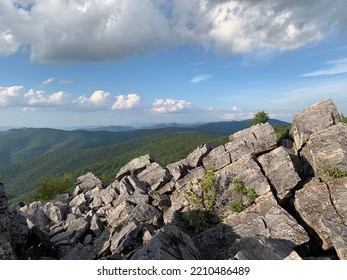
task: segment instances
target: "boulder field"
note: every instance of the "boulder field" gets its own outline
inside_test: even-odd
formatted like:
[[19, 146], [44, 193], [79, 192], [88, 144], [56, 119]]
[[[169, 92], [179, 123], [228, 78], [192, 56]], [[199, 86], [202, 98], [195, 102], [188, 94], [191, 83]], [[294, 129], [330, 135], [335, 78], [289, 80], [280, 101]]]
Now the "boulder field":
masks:
[[163, 167], [149, 154], [132, 160], [119, 171], [114, 182], [106, 185], [92, 173], [83, 174], [77, 180], [74, 192], [62, 194], [50, 201], [37, 201], [28, 205], [18, 204], [9, 207], [3, 183], [0, 184], [0, 259], [53, 259], [76, 260], [108, 259], [121, 260], [125, 259], [140, 260], [257, 259], [271, 260], [286, 259], [347, 259], [347, 126], [340, 121], [336, 106], [331, 100], [325, 100], [295, 114], [291, 130], [286, 132], [278, 141], [272, 125], [259, 124], [231, 135], [227, 144], [215, 148], [208, 145], [199, 146], [184, 159]]

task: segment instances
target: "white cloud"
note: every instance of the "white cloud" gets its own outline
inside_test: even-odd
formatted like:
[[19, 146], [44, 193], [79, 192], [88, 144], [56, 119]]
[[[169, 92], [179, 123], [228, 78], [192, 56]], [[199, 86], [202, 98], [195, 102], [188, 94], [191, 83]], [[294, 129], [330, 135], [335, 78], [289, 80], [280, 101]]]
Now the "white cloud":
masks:
[[67, 1], [45, 0], [20, 0], [15, 6], [12, 0], [0, 0], [0, 55], [14, 54], [21, 44], [30, 46], [32, 60], [47, 61], [72, 61], [120, 59], [130, 56], [144, 54], [172, 46], [193, 43], [215, 51], [220, 54], [250, 53], [262, 50], [277, 50], [284, 51], [298, 48], [322, 39], [331, 30], [347, 30], [347, 22], [345, 14], [346, 0], [307, 0], [303, 1], [293, 0], [289, 1], [277, 0], [179, 0], [166, 1], [160, 0], [71, 0]]
[[233, 106], [230, 108], [220, 110], [223, 111], [221, 117], [222, 119], [227, 121], [238, 120], [242, 120], [249, 119], [253, 117], [254, 113], [249, 111], [245, 111], [237, 106]]
[[192, 108], [193, 107], [191, 103], [184, 100], [164, 99], [156, 99], [152, 105], [152, 110], [157, 113], [172, 113]]
[[47, 92], [39, 90], [32, 90], [34, 89], [27, 90], [22, 86], [10, 86], [12, 87], [0, 88], [0, 107], [6, 108], [15, 107], [24, 107], [30, 108], [59, 106], [69, 104], [71, 101], [71, 95], [62, 91], [57, 92], [52, 94], [48, 94]]
[[48, 84], [53, 82], [55, 79], [52, 77], [44, 81], [43, 82], [42, 84], [44, 85], [48, 85]]
[[15, 38], [15, 37], [11, 32], [10, 30], [5, 30], [1, 28], [1, 20], [0, 22], [0, 56], [7, 56], [16, 53], [20, 45]]
[[190, 83], [196, 84], [194, 83], [199, 83], [212, 77], [212, 75], [202, 74], [198, 75], [197, 75], [193, 77], [190, 81]]
[[141, 98], [139, 95], [135, 94], [130, 94], [126, 95], [122, 95], [116, 96], [116, 101], [112, 106], [112, 110], [116, 110], [129, 109], [134, 108], [139, 106], [141, 102]]
[[10, 87], [0, 87], [0, 107], [14, 107], [19, 106], [22, 102], [23, 104], [23, 95], [25, 90], [23, 86], [14, 86]]
[[113, 99], [111, 94], [107, 92], [100, 90], [96, 90], [98, 91], [93, 92], [91, 96], [89, 97], [81, 96], [76, 100], [72, 102], [76, 104], [81, 108], [88, 109], [102, 109], [102, 108], [106, 109], [111, 107], [112, 105]]
[[347, 58], [343, 58], [345, 59], [335, 60], [334, 60], [326, 62], [327, 68], [321, 69], [317, 71], [312, 72], [303, 74], [302, 77], [313, 77], [325, 75], [334, 75], [347, 73]]

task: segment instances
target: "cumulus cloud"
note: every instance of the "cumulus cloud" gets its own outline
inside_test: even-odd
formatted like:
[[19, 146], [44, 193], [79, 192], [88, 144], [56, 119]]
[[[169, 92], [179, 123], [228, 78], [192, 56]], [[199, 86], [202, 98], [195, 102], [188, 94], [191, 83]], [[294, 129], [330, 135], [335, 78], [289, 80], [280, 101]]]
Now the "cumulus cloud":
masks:
[[198, 75], [197, 75], [193, 77], [190, 81], [190, 83], [196, 84], [194, 83], [199, 83], [212, 77], [212, 75], [202, 74]]
[[111, 107], [112, 103], [112, 97], [110, 93], [100, 90], [96, 90], [98, 91], [93, 92], [91, 96], [89, 97], [81, 96], [76, 100], [73, 102], [77, 105], [86, 109], [98, 109]]
[[55, 80], [52, 76], [51, 78], [46, 79], [48, 80], [43, 81], [42, 85], [43, 84], [44, 85], [48, 85], [48, 84], [53, 82]]
[[122, 95], [116, 96], [116, 101], [112, 106], [112, 110], [116, 110], [129, 109], [134, 108], [140, 105], [141, 101], [141, 97], [139, 95], [135, 94], [130, 94], [126, 95]]
[[14, 86], [10, 87], [5, 87], [7, 88], [0, 87], [0, 107], [15, 107], [20, 105], [23, 101], [23, 95], [25, 91], [24, 87], [22, 86]]
[[326, 62], [326, 65], [329, 65], [326, 68], [311, 72], [303, 74], [302, 77], [313, 77], [325, 75], [334, 75], [347, 73], [347, 58], [343, 58], [345, 59], [335, 60], [333, 60]]
[[71, 95], [62, 91], [57, 92], [52, 94], [48, 94], [47, 92], [33, 89], [27, 90], [22, 86], [11, 86], [13, 87], [0, 88], [0, 107], [6, 108], [15, 107], [25, 107], [29, 108], [44, 107], [48, 107], [64, 105], [71, 103]]
[[23, 0], [19, 1], [1, 0], [0, 5], [0, 54], [5, 55], [14, 53], [21, 44], [30, 46], [32, 60], [49, 61], [71, 61], [120, 59], [130, 56], [143, 54], [176, 45], [191, 43], [211, 49], [220, 54], [248, 53], [266, 49], [284, 51], [301, 47], [321, 39], [331, 30], [347, 30], [347, 22], [345, 14], [345, 0], [308, 0], [304, 1], [262, 0], [174, 0], [170, 1], [154, 0], [71, 0], [67, 1], [45, 0]]
[[7, 56], [16, 53], [20, 45], [15, 38], [15, 37], [11, 32], [10, 30], [5, 30], [1, 28], [1, 21], [0, 23], [0, 56]]
[[237, 120], [241, 120], [248, 119], [252, 118], [254, 114], [253, 112], [245, 111], [237, 106], [233, 106], [230, 108], [228, 108], [221, 110], [222, 112], [221, 118], [224, 120], [228, 121]]
[[153, 102], [152, 106], [152, 110], [157, 113], [173, 113], [192, 108], [193, 107], [191, 103], [184, 100], [164, 99], [157, 99]]

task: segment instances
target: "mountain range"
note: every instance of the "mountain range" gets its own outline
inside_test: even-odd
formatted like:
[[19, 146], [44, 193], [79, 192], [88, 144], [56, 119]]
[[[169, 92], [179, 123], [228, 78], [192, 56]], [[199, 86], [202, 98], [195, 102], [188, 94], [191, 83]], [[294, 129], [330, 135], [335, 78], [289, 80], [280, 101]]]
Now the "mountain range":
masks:
[[[250, 126], [246, 119], [245, 121], [222, 122], [186, 125], [176, 124], [160, 124], [146, 128], [137, 129], [130, 127], [110, 126], [71, 131], [45, 128], [31, 128], [13, 129], [0, 132], [0, 178], [5, 184], [7, 193], [12, 202], [21, 201], [29, 202], [42, 178], [58, 177], [68, 173], [74, 178], [86, 172], [91, 171], [104, 180], [111, 182], [120, 167], [133, 158], [149, 153], [164, 165], [181, 159], [187, 156], [190, 151], [200, 145], [209, 143], [215, 146], [221, 145], [227, 141], [227, 136]], [[290, 124], [277, 120], [270, 120], [271, 125], [282, 126]]]

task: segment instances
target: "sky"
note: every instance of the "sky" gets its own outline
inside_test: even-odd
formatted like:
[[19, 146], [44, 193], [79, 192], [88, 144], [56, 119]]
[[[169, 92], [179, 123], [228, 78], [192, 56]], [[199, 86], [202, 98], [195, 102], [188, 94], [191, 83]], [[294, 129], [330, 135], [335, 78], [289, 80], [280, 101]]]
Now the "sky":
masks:
[[0, 0], [0, 127], [42, 127], [63, 128], [79, 126], [108, 125], [141, 125], [149, 123], [186, 123], [250, 119], [256, 112], [265, 110], [272, 117], [291, 122], [295, 112], [322, 100], [331, 98], [337, 106], [339, 112], [347, 115], [347, 4], [345, 0], [142, 0]]

